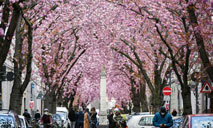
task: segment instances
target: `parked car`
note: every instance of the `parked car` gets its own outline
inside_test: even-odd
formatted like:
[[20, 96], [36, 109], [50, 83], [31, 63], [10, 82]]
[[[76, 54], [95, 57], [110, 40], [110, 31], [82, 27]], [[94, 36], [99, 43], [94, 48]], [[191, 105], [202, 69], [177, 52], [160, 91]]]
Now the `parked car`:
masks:
[[60, 116], [59, 114], [54, 114], [52, 115], [53, 123], [53, 124], [59, 128], [62, 128], [63, 126], [63, 121]]
[[172, 128], [179, 128], [179, 126], [183, 123], [184, 117], [182, 116], [176, 116], [178, 117], [173, 117], [173, 124]]
[[213, 126], [213, 114], [196, 114], [192, 115], [188, 115], [185, 117], [183, 122], [181, 126], [179, 127], [182, 128], [212, 128]]
[[142, 115], [151, 115], [151, 113], [149, 112], [139, 112], [141, 113], [137, 112], [132, 112], [130, 116], [129, 114], [127, 117], [127, 121], [131, 119], [133, 117], [131, 116]]
[[68, 128], [69, 125], [70, 127], [70, 120], [68, 118], [68, 113], [69, 113], [66, 107], [57, 107], [56, 110], [56, 114], [60, 115], [60, 116], [63, 121], [63, 126], [64, 128]]
[[1, 110], [0, 113], [0, 127], [3, 128], [5, 127], [10, 128], [8, 127], [13, 128], [21, 128], [21, 124], [17, 114], [9, 110]]
[[18, 115], [19, 119], [21, 123], [21, 128], [31, 128], [33, 127], [29, 125], [24, 116]]
[[154, 115], [135, 115], [131, 117], [131, 118], [127, 123], [128, 128], [152, 128], [154, 127], [152, 122]]

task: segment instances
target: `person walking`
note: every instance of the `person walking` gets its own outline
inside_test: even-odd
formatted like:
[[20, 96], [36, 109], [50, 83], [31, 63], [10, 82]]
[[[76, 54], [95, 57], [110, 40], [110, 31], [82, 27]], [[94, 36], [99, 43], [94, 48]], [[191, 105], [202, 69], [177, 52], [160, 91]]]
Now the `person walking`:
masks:
[[177, 116], [177, 112], [176, 109], [173, 109], [172, 114], [173, 117]]
[[38, 122], [40, 120], [41, 116], [39, 110], [37, 110], [35, 116], [34, 117], [36, 122]]
[[113, 119], [115, 123], [115, 124], [114, 128], [126, 128], [126, 123], [122, 116], [121, 117], [120, 110], [115, 110], [115, 117], [114, 115]]
[[30, 112], [29, 114], [27, 109], [26, 108], [23, 114], [23, 115], [26, 119], [29, 124], [31, 124], [31, 117]]
[[164, 128], [168, 128], [173, 126], [173, 120], [171, 115], [167, 112], [165, 107], [163, 105], [160, 109], [160, 111], [156, 113], [153, 119], [153, 125], [156, 127]]
[[89, 113], [89, 109], [87, 108], [85, 109], [84, 118], [84, 128], [89, 128], [90, 118]]
[[52, 119], [52, 115], [49, 113], [47, 108], [45, 108], [44, 111], [44, 113], [40, 121], [43, 126], [43, 128], [51, 128], [52, 126], [52, 122], [53, 124]]
[[92, 108], [91, 109], [91, 113], [90, 117], [91, 119], [91, 128], [97, 128], [97, 113], [95, 107], [94, 107]]
[[81, 107], [80, 109], [79, 107], [79, 112], [77, 114], [77, 127], [75, 128], [83, 128], [84, 120], [84, 114]]
[[114, 120], [113, 119], [114, 114], [113, 113], [111, 109], [108, 116], [107, 114], [107, 118], [109, 123], [109, 128], [115, 128], [116, 125]]
[[73, 109], [72, 107], [69, 112], [68, 117], [71, 123], [70, 126], [71, 124], [71, 128], [75, 128], [77, 118], [76, 113]]

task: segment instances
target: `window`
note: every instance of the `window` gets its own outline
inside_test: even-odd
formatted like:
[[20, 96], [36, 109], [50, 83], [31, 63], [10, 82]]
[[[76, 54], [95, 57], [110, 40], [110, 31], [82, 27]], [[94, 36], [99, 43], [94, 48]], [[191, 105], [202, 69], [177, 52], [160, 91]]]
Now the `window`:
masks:
[[57, 114], [59, 114], [61, 118], [61, 119], [65, 121], [67, 118], [67, 116], [65, 112], [57, 112]]
[[192, 121], [191, 124], [193, 128], [195, 127], [204, 128], [212, 128], [213, 124], [213, 116], [201, 116], [197, 117], [192, 117]]
[[139, 122], [139, 125], [142, 126], [152, 126], [152, 123], [153, 117], [142, 117]]
[[0, 127], [3, 128], [15, 128], [15, 122], [12, 116], [6, 115], [0, 115]]

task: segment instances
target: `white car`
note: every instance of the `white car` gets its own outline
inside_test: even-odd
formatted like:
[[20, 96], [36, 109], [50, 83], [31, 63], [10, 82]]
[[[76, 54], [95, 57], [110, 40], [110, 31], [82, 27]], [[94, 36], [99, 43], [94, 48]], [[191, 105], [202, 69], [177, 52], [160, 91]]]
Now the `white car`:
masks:
[[127, 126], [130, 128], [154, 128], [152, 121], [154, 116], [155, 115], [136, 115], [132, 116], [130, 120], [127, 122]]
[[57, 107], [56, 110], [56, 114], [60, 115], [60, 116], [63, 121], [64, 126], [63, 124], [63, 126], [64, 128], [68, 128], [69, 125], [70, 127], [70, 120], [68, 118], [68, 113], [69, 113], [66, 107]]
[[24, 116], [18, 115], [19, 119], [21, 123], [21, 128], [32, 128], [32, 126], [29, 126], [29, 125], [26, 120]]

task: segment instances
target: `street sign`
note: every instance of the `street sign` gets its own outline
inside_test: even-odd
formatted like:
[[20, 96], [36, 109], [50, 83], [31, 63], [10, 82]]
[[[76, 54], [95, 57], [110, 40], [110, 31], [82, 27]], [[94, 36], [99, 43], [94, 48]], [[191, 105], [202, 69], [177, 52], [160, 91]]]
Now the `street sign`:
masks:
[[166, 97], [167, 96], [171, 95], [172, 91], [170, 87], [168, 86], [167, 86], [163, 88], [163, 93]]
[[32, 89], [36, 86], [34, 85], [36, 84], [32, 83], [31, 84]]
[[34, 109], [34, 101], [30, 101], [29, 103], [29, 107], [30, 109]]
[[43, 97], [42, 91], [40, 91], [36, 99], [42, 99]]
[[201, 93], [211, 93], [213, 89], [210, 85], [208, 81], [206, 81], [203, 86], [200, 92]]

